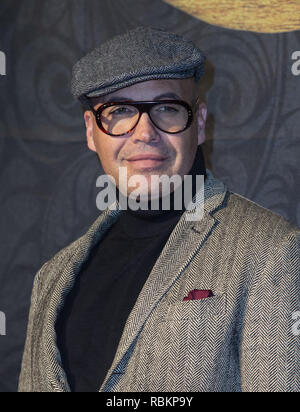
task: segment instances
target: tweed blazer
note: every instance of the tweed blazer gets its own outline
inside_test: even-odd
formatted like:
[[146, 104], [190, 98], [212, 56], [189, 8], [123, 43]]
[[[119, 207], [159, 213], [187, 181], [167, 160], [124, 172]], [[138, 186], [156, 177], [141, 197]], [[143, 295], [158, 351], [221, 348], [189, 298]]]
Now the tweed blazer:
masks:
[[[201, 220], [191, 221], [186, 218], [189, 211], [185, 211], [170, 236], [141, 291], [125, 325], [113, 362], [99, 391], [105, 392], [300, 392], [300, 333], [296, 323], [300, 310], [300, 230], [280, 216], [231, 191], [208, 170], [205, 188], [204, 216]], [[114, 224], [122, 212], [117, 204], [116, 210], [107, 209], [100, 216], [85, 235], [61, 251], [41, 268], [34, 281], [27, 335], [19, 384], [19, 392], [71, 392], [56, 341], [55, 325], [59, 312], [63, 309], [65, 299], [94, 245], [98, 243], [110, 226]], [[211, 290], [215, 296], [202, 300], [182, 300], [194, 289]]]

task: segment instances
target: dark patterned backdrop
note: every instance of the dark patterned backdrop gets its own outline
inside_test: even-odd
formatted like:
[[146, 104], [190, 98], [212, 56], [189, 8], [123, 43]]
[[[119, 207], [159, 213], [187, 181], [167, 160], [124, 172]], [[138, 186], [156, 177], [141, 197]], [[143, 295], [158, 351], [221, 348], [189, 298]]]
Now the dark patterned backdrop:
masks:
[[33, 278], [40, 266], [56, 252], [80, 236], [98, 216], [95, 202], [97, 191], [95, 184], [97, 176], [103, 173], [96, 156], [88, 151], [85, 139], [83, 119], [79, 105], [72, 100], [69, 89], [71, 70], [74, 63], [93, 47], [115, 35], [137, 26], [147, 24], [179, 33], [192, 40], [206, 52], [209, 62], [205, 85], [209, 110], [208, 139], [204, 147], [208, 167], [234, 191], [281, 214], [295, 224], [300, 225], [299, 161], [300, 157], [300, 78], [291, 75], [292, 53], [300, 48], [300, 33], [276, 34], [257, 34], [217, 28], [191, 17], [159, 0], [0, 0], [0, 48], [7, 56], [7, 76], [0, 76], [0, 176], [1, 234], [0, 310], [6, 314], [6, 336], [0, 336], [0, 391], [16, 391], [21, 360]]

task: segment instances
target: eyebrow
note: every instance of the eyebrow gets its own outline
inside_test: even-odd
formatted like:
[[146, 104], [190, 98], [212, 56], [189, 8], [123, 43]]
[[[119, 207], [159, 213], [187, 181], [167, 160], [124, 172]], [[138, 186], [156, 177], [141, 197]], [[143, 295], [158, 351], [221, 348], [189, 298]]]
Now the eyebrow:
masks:
[[[169, 93], [164, 93], [157, 96], [152, 99], [154, 100], [164, 99], [168, 99], [183, 100], [177, 94], [172, 92], [167, 92]], [[105, 99], [103, 103], [108, 103], [122, 101], [136, 101], [136, 99], [132, 99], [125, 96], [115, 96], [117, 97], [112, 97], [108, 99]]]

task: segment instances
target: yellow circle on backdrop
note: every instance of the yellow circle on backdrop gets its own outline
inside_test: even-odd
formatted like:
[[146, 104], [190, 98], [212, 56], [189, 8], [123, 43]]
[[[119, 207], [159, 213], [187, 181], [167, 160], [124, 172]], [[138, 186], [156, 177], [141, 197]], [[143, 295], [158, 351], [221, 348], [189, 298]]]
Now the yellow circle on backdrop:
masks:
[[211, 24], [237, 30], [244, 30], [265, 33], [274, 33], [294, 31], [300, 29], [300, 0], [202, 0], [164, 0], [168, 3], [191, 15]]

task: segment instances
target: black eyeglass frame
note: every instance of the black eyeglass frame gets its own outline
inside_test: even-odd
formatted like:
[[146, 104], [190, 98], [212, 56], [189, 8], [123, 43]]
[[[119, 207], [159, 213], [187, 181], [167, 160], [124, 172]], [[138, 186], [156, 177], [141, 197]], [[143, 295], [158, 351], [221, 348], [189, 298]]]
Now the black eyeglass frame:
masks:
[[[85, 102], [88, 106], [95, 116], [97, 125], [102, 132], [113, 137], [118, 137], [126, 135], [131, 133], [137, 126], [143, 113], [147, 113], [154, 126], [160, 130], [165, 133], [172, 134], [176, 134], [181, 133], [188, 129], [191, 125], [194, 118], [193, 113], [193, 109], [199, 101], [198, 97], [193, 106], [182, 100], [169, 100], [147, 101], [129, 101], [109, 102], [102, 105], [96, 110], [94, 108], [86, 96]], [[101, 121], [101, 114], [105, 109], [115, 105], [129, 105], [134, 107], [139, 110], [139, 116], [136, 122], [135, 126], [125, 133], [116, 135], [108, 132], [104, 128]], [[153, 120], [151, 116], [150, 111], [155, 105], [159, 105], [162, 104], [179, 104], [187, 109], [188, 114], [188, 118], [186, 126], [181, 130], [177, 132], [168, 132], [160, 128]]]

